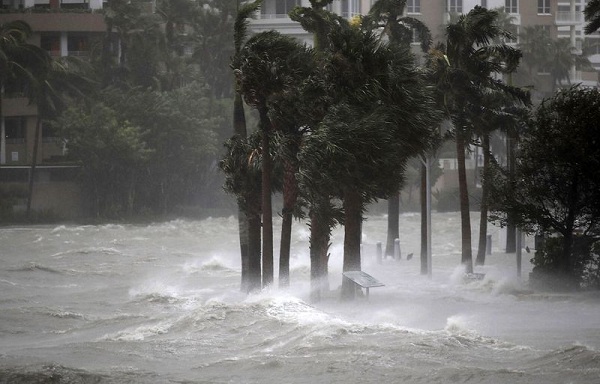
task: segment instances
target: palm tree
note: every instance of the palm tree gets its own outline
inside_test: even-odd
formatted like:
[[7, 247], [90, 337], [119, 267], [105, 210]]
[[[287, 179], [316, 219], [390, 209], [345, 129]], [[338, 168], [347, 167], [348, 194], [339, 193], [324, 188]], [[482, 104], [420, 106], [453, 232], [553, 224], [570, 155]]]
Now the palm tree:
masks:
[[65, 108], [69, 97], [82, 99], [88, 96], [93, 86], [93, 81], [86, 76], [92, 71], [86, 64], [77, 58], [65, 57], [53, 60], [48, 54], [47, 61], [40, 63], [31, 71], [35, 74], [27, 95], [30, 101], [37, 105], [38, 112], [34, 137], [34, 144], [31, 168], [29, 178], [29, 182], [27, 206], [27, 217], [30, 217], [36, 166], [38, 161], [39, 143], [41, 138], [42, 122], [56, 115]]
[[479, 138], [483, 154], [482, 185], [482, 193], [480, 205], [480, 220], [478, 250], [475, 262], [476, 265], [485, 265], [487, 238], [487, 229], [490, 185], [493, 181], [490, 174], [490, 167], [493, 160], [491, 146], [491, 136], [495, 130], [502, 129], [512, 137], [516, 137], [518, 128], [528, 111], [521, 104], [529, 105], [529, 95], [525, 91], [521, 94], [516, 90], [512, 93], [520, 98], [516, 102], [511, 95], [489, 89], [488, 92], [483, 93], [479, 103], [470, 104], [471, 123], [476, 129], [476, 133]]
[[584, 14], [585, 20], [589, 23], [584, 27], [585, 34], [591, 34], [600, 29], [600, 0], [589, 0], [584, 10]]
[[561, 38], [553, 41], [550, 47], [549, 66], [548, 66], [552, 80], [553, 90], [564, 81], [571, 85], [570, 70], [575, 64], [575, 47], [572, 47], [569, 40], [565, 38]]
[[241, 291], [247, 293], [260, 290], [262, 284], [261, 277], [261, 219], [260, 215], [261, 193], [261, 173], [258, 150], [260, 146], [260, 138], [256, 132], [243, 138], [236, 134], [224, 144], [228, 151], [219, 164], [226, 175], [224, 189], [236, 196], [238, 207], [238, 220], [241, 254]]
[[420, 42], [422, 51], [426, 52], [429, 50], [432, 40], [430, 31], [422, 21], [411, 17], [404, 16], [404, 11], [406, 7], [406, 0], [377, 0], [372, 6], [368, 14], [363, 21], [363, 26], [370, 30], [380, 29], [381, 37], [387, 37], [391, 43], [409, 46], [413, 41], [413, 36], [415, 33]]
[[[317, 188], [321, 188], [341, 200], [344, 213], [344, 271], [361, 270], [360, 246], [362, 215], [366, 204], [378, 198], [386, 198], [397, 191], [404, 176], [404, 168], [408, 159], [428, 147], [435, 116], [430, 89], [424, 86], [424, 78], [417, 70], [407, 48], [382, 42], [375, 34], [350, 27], [332, 29], [329, 35], [331, 45], [322, 73], [331, 92], [332, 104], [318, 129], [306, 138], [303, 148], [310, 163], [306, 165], [305, 174]], [[342, 288], [342, 297], [349, 298], [353, 296], [353, 286], [344, 280]]]
[[444, 96], [444, 107], [453, 122], [457, 156], [460, 199], [462, 252], [461, 261], [467, 273], [473, 273], [468, 189], [465, 165], [465, 152], [473, 134], [467, 113], [470, 102], [477, 103], [486, 89], [495, 89], [507, 92], [513, 92], [503, 82], [494, 78], [494, 73], [507, 73], [513, 71], [521, 56], [519, 51], [503, 43], [494, 44], [494, 41], [501, 41], [500, 37], [505, 36], [509, 37], [510, 33], [499, 27], [496, 23], [497, 12], [477, 6], [467, 14], [460, 16], [456, 23], [448, 25], [446, 29], [446, 47], [441, 47], [441, 51], [445, 51], [445, 55], [441, 54], [434, 60], [438, 88]]
[[[381, 37], [387, 37], [391, 44], [399, 44], [409, 48], [413, 40], [413, 33], [416, 33], [421, 43], [421, 48], [424, 53], [429, 50], [432, 40], [430, 31], [424, 23], [417, 19], [409, 17], [403, 16], [406, 5], [406, 0], [378, 0], [373, 5], [368, 14], [363, 21], [363, 26], [370, 30], [380, 30]], [[388, 256], [394, 255], [395, 239], [399, 238], [400, 193], [395, 193], [388, 200], [388, 228], [385, 255]]]
[[284, 36], [274, 31], [268, 31], [256, 35], [249, 39], [241, 51], [239, 65], [235, 70], [236, 75], [240, 89], [247, 103], [257, 109], [260, 121], [262, 162], [262, 197], [263, 239], [263, 286], [267, 286], [273, 283], [273, 236], [271, 195], [272, 185], [271, 181], [272, 163], [270, 144], [272, 134], [274, 127], [269, 112], [271, 99], [294, 88], [303, 72], [300, 68], [307, 62], [306, 57], [307, 50], [291, 37]]
[[[552, 39], [548, 31], [538, 24], [534, 26], [525, 26], [519, 36], [519, 42], [518, 47], [522, 52], [523, 56], [522, 61], [526, 70], [526, 81], [537, 80], [537, 73], [540, 68], [545, 68], [549, 59]], [[524, 84], [528, 86], [533, 84]]]
[[34, 45], [27, 43], [27, 41], [32, 34], [32, 30], [28, 23], [21, 20], [16, 20], [0, 25], [0, 123], [3, 119], [2, 102], [4, 87], [9, 80], [23, 79], [30, 82], [32, 78], [32, 70], [39, 66], [43, 67], [50, 59], [48, 53]]
[[[128, 55], [129, 41], [129, 33], [135, 29], [141, 14], [141, 9], [137, 3], [126, 0], [111, 0], [108, 4], [107, 8], [103, 10], [104, 14], [104, 19], [107, 27], [105, 37], [102, 60], [103, 78], [103, 85], [107, 85], [116, 81], [124, 81], [126, 72], [126, 63]], [[118, 36], [119, 48], [119, 61], [116, 69], [112, 69], [110, 62], [110, 47], [114, 30]]]
[[[283, 202], [279, 265], [279, 287], [285, 287], [289, 286], [289, 265], [293, 216], [303, 217], [302, 209], [303, 205], [298, 186], [297, 174], [299, 165], [298, 156], [303, 138], [319, 118], [318, 107], [319, 100], [310, 96], [311, 81], [314, 77], [314, 72], [316, 67], [314, 51], [308, 49], [302, 63], [298, 63], [300, 71], [298, 79], [292, 92], [283, 92], [272, 98], [270, 116], [276, 131], [276, 153], [276, 161], [281, 165], [283, 176]], [[310, 110], [310, 114], [304, 112]]]
[[[246, 292], [261, 288], [261, 238], [260, 233], [261, 229], [260, 206], [260, 192], [258, 188], [243, 188], [238, 194], [238, 216], [241, 256], [241, 290]], [[231, 64], [232, 68], [238, 68], [240, 64], [240, 55], [247, 37], [249, 19], [259, 8], [261, 0], [239, 6], [234, 25], [234, 53]], [[242, 94], [236, 87], [233, 105], [233, 114], [234, 136], [243, 141], [248, 137]], [[249, 169], [248, 164], [252, 162], [248, 160], [242, 163], [243, 167], [231, 167], [228, 174], [232, 174], [240, 169]], [[244, 151], [244, 158], [247, 159], [248, 151]]]

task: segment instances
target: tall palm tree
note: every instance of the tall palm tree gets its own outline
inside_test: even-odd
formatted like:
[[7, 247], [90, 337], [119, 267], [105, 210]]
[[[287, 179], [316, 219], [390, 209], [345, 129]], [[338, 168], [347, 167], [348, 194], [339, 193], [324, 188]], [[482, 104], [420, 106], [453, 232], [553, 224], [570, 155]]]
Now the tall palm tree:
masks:
[[[126, 73], [126, 61], [128, 56], [129, 40], [129, 35], [131, 31], [135, 29], [141, 14], [141, 9], [138, 3], [125, 0], [111, 0], [103, 11], [105, 24], [107, 26], [102, 56], [103, 81], [103, 85], [107, 85], [113, 82], [124, 81]], [[112, 68], [110, 57], [110, 48], [113, 37], [113, 30], [118, 37], [119, 51], [119, 55], [117, 68]]]
[[38, 161], [39, 144], [41, 137], [42, 124], [44, 120], [55, 116], [66, 107], [68, 100], [76, 98], [82, 99], [90, 95], [94, 83], [87, 75], [92, 71], [86, 64], [76, 58], [68, 57], [52, 60], [48, 54], [46, 61], [39, 64], [31, 71], [35, 74], [27, 95], [30, 101], [36, 105], [38, 110], [35, 133], [31, 168], [29, 176], [29, 182], [27, 206], [27, 216], [30, 217], [36, 168]]
[[[362, 215], [366, 204], [378, 198], [386, 198], [397, 191], [404, 177], [404, 169], [408, 158], [426, 149], [431, 138], [431, 128], [435, 120], [432, 95], [424, 83], [424, 78], [414, 65], [414, 61], [407, 48], [382, 42], [374, 33], [350, 27], [331, 30], [327, 60], [322, 71], [331, 93], [332, 104], [318, 129], [306, 138], [303, 149], [310, 158], [310, 164], [305, 164], [307, 177], [313, 179], [313, 184], [333, 193], [341, 201], [344, 212], [344, 271], [361, 270], [360, 246]], [[353, 287], [345, 279], [342, 286], [342, 298], [353, 297]]]
[[586, 25], [584, 30], [586, 34], [591, 34], [599, 29], [600, 29], [600, 0], [589, 0], [584, 10], [584, 15], [585, 19], [588, 23]]
[[585, 53], [579, 54], [578, 50], [572, 46], [569, 40], [565, 38], [561, 38], [553, 41], [550, 47], [550, 54], [548, 66], [553, 82], [554, 89], [566, 80], [569, 86], [571, 83], [570, 72], [573, 67], [586, 70], [593, 70], [591, 63]]
[[[255, 188], [244, 188], [238, 197], [238, 220], [241, 254], [241, 290], [247, 292], [253, 290], [260, 289], [261, 283], [261, 244], [260, 191]], [[259, 8], [261, 0], [239, 5], [234, 24], [234, 53], [231, 64], [232, 68], [238, 68], [240, 64], [240, 55], [248, 34], [249, 19]], [[234, 134], [238, 140], [245, 140], [248, 135], [242, 94], [237, 86], [236, 88], [233, 105], [233, 116]], [[235, 172], [241, 167], [232, 167], [230, 171]], [[252, 162], [246, 160], [244, 169], [248, 168], [247, 165]], [[248, 151], [243, 153], [247, 155]]]
[[521, 56], [519, 51], [503, 43], [493, 43], [503, 36], [510, 36], [509, 32], [498, 26], [496, 22], [497, 12], [477, 6], [467, 14], [460, 16], [456, 23], [449, 24], [446, 29], [446, 46], [441, 48], [442, 52], [434, 61], [438, 88], [444, 96], [444, 108], [453, 122], [457, 156], [460, 200], [462, 253], [461, 260], [467, 273], [473, 272], [468, 188], [465, 164], [466, 147], [471, 143], [473, 132], [466, 112], [470, 102], [476, 102], [481, 99], [482, 92], [489, 88], [512, 92], [502, 81], [495, 79], [494, 74], [512, 72], [516, 66]]
[[406, 7], [406, 0], [377, 0], [372, 6], [368, 14], [363, 21], [363, 26], [371, 30], [379, 29], [381, 38], [386, 37], [393, 43], [408, 46], [412, 43], [414, 34], [418, 37], [423, 52], [427, 52], [431, 45], [432, 39], [430, 30], [423, 22], [415, 18], [404, 16], [404, 12]]
[[[309, 241], [310, 245], [311, 273], [311, 301], [315, 302], [320, 300], [322, 292], [328, 289], [327, 282], [329, 250], [332, 229], [340, 222], [340, 207], [332, 201], [333, 195], [329, 189], [321, 190], [314, 188], [307, 188], [306, 185], [312, 183], [311, 179], [302, 176], [302, 169], [299, 175], [301, 180], [303, 197], [307, 202], [310, 233]], [[326, 53], [331, 44], [330, 33], [335, 28], [348, 26], [348, 21], [333, 13], [329, 12], [324, 8], [334, 0], [310, 0], [311, 8], [297, 7], [291, 11], [289, 15], [291, 19], [301, 24], [306, 31], [313, 34], [315, 53], [325, 61]], [[303, 88], [304, 102], [299, 104], [304, 109], [302, 115], [309, 117], [310, 122], [306, 124], [312, 131], [316, 131], [321, 123], [331, 103], [326, 91], [327, 86], [321, 77], [316, 76], [307, 82], [308, 86]], [[302, 158], [304, 147], [298, 156]]]
[[519, 93], [517, 89], [512, 93], [519, 96], [517, 101], [511, 95], [493, 90], [483, 93], [479, 103], [471, 103], [469, 112], [472, 126], [476, 127], [475, 132], [479, 139], [483, 154], [482, 185], [482, 192], [480, 206], [480, 219], [478, 249], [475, 264], [484, 266], [485, 262], [487, 239], [487, 229], [490, 185], [493, 181], [490, 172], [491, 163], [493, 159], [491, 147], [491, 135], [500, 128], [512, 137], [516, 137], [518, 128], [528, 110], [522, 106], [529, 104], [529, 96], [527, 92]]
[[[303, 216], [302, 208], [303, 206], [298, 185], [297, 175], [299, 166], [298, 157], [304, 135], [315, 125], [315, 121], [319, 119], [318, 99], [308, 96], [309, 92], [308, 88], [312, 86], [311, 82], [316, 68], [314, 50], [307, 49], [302, 63], [298, 63], [298, 79], [292, 92], [282, 92], [272, 99], [270, 116], [277, 133], [277, 155], [276, 159], [282, 169], [283, 177], [283, 206], [281, 214], [282, 219], [279, 262], [279, 287], [285, 287], [289, 286], [289, 266], [291, 246], [292, 222], [295, 214], [298, 218]], [[310, 114], [303, 112], [310, 109]]]
[[239, 67], [235, 69], [240, 90], [248, 104], [257, 109], [260, 121], [262, 164], [262, 206], [263, 276], [263, 286], [267, 286], [273, 283], [273, 237], [271, 196], [272, 186], [271, 180], [272, 164], [270, 142], [274, 127], [269, 114], [271, 99], [294, 88], [299, 80], [298, 74], [303, 72], [299, 69], [306, 61], [306, 49], [294, 39], [274, 31], [258, 33], [247, 41], [240, 54]]
[[[363, 21], [363, 26], [370, 30], [379, 30], [382, 38], [386, 36], [390, 43], [409, 47], [413, 40], [413, 33], [416, 33], [421, 43], [421, 48], [424, 53], [429, 50], [432, 40], [430, 31], [424, 23], [417, 19], [404, 16], [404, 12], [406, 5], [406, 0], [378, 0], [373, 5], [368, 14]], [[388, 200], [388, 227], [385, 253], [387, 257], [394, 255], [395, 239], [399, 238], [399, 228], [400, 196], [399, 192], [392, 195]], [[426, 218], [422, 215], [422, 219]]]
[[[526, 82], [535, 81], [537, 77], [536, 75], [539, 69], [545, 67], [549, 59], [552, 41], [552, 39], [548, 31], [539, 25], [529, 26], [524, 27], [519, 35], [519, 42], [518, 47], [523, 53], [522, 62], [526, 71]], [[525, 83], [524, 85], [534, 85]]]

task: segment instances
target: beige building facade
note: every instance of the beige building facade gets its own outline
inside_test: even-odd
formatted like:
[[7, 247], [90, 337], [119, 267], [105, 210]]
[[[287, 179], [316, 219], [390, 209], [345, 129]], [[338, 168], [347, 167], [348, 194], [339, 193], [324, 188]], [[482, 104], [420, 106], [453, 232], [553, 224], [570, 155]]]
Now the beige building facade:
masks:
[[[47, 50], [52, 57], [73, 56], [84, 58], [88, 55], [94, 41], [107, 33], [103, 15], [96, 11], [103, 8], [103, 0], [0, 0], [0, 25], [15, 20], [23, 20], [29, 24], [34, 32], [29, 42]], [[15, 199], [14, 210], [24, 209], [25, 197], [33, 156], [38, 111], [36, 105], [30, 103], [23, 93], [21, 84], [8, 82], [2, 89], [2, 115], [0, 119], [0, 193]], [[79, 216], [82, 212], [84, 202], [76, 182], [77, 165], [65, 164], [62, 158], [64, 151], [62, 143], [56, 138], [49, 126], [42, 125], [39, 140], [35, 186], [33, 193], [32, 208], [39, 212], [51, 212], [58, 217], [71, 218]]]

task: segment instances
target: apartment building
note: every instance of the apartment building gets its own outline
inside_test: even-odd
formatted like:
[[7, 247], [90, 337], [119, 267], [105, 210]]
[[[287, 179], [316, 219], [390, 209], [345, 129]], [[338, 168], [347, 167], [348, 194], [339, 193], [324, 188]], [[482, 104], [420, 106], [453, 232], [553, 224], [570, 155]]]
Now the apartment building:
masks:
[[[55, 57], [64, 56], [75, 56], [84, 58], [88, 55], [94, 41], [102, 37], [106, 31], [103, 15], [95, 11], [103, 7], [103, 0], [0, 0], [0, 25], [15, 20], [23, 20], [29, 24], [34, 32], [29, 43], [42, 47]], [[35, 104], [31, 104], [23, 94], [22, 85], [8, 82], [2, 90], [2, 116], [0, 120], [0, 187], [3, 191], [10, 190], [10, 194], [22, 195], [28, 180], [33, 157], [34, 141], [38, 111]], [[62, 162], [63, 146], [57, 139], [49, 127], [42, 126], [37, 156], [36, 185], [34, 190], [33, 209], [38, 210], [52, 210], [60, 213], [65, 217], [76, 216], [81, 205], [78, 187], [74, 182], [76, 167]], [[24, 199], [20, 198], [17, 204], [22, 206]]]
[[[541, 26], [547, 30], [552, 38], [568, 38], [575, 52], [581, 53], [586, 39], [591, 40], [586, 44], [594, 48], [594, 54], [590, 56], [595, 71], [581, 72], [572, 67], [569, 79], [571, 83], [583, 83], [589, 86], [596, 86], [598, 82], [598, 70], [600, 70], [600, 35], [585, 36], [583, 32], [584, 25], [583, 10], [587, 0], [407, 0], [405, 12], [407, 16], [414, 17], [424, 22], [430, 29], [435, 40], [442, 40], [444, 32], [443, 27], [449, 22], [453, 14], [467, 13], [477, 5], [489, 8], [504, 8], [516, 28], [517, 36], [526, 26]], [[256, 32], [274, 29], [297, 38], [302, 41], [310, 44], [313, 38], [297, 24], [288, 18], [287, 13], [296, 6], [310, 6], [309, 0], [264, 0], [260, 12], [252, 23], [252, 29]], [[334, 0], [328, 9], [344, 17], [350, 18], [358, 14], [366, 14], [375, 0]], [[540, 68], [538, 86], [543, 94], [551, 92], [554, 88], [549, 75]], [[518, 39], [511, 43], [518, 44]]]
[[[583, 11], [587, 0], [406, 0], [405, 15], [416, 18], [424, 22], [429, 28], [435, 41], [443, 41], [444, 27], [455, 15], [467, 13], [478, 5], [489, 9], [503, 8], [515, 27], [517, 39], [508, 43], [515, 45], [519, 43], [518, 36], [527, 26], [541, 26], [548, 31], [551, 39], [563, 38], [568, 39], [574, 52], [581, 54], [586, 43], [594, 49], [594, 54], [589, 57], [595, 70], [585, 72], [570, 68], [569, 83], [581, 83], [587, 86], [598, 86], [598, 70], [600, 70], [600, 34], [585, 36], [583, 30], [584, 24]], [[312, 37], [297, 24], [288, 18], [287, 13], [296, 6], [310, 7], [309, 0], [263, 0], [263, 7], [252, 24], [252, 29], [256, 32], [273, 29], [293, 36], [306, 43], [312, 43]], [[533, 80], [529, 74], [521, 75], [520, 79], [525, 86], [534, 85], [534, 98], [538, 100], [554, 91], [554, 80], [544, 68], [537, 68]], [[366, 14], [375, 0], [334, 0], [328, 9], [350, 19], [355, 14]], [[456, 188], [456, 177], [452, 176], [457, 170], [456, 158], [444, 157], [438, 160], [446, 176], [438, 181], [438, 188]], [[468, 155], [467, 168], [473, 170], [470, 174], [475, 183], [478, 178], [478, 167], [482, 165], [483, 156], [475, 150]], [[415, 41], [414, 46], [415, 54], [420, 54], [419, 44]], [[564, 79], [560, 85], [569, 85]]]

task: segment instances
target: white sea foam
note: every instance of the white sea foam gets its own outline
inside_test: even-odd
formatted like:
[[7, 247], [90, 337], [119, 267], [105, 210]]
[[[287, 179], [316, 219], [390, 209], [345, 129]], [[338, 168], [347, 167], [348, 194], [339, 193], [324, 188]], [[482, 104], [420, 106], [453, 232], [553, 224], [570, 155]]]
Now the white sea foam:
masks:
[[[373, 244], [386, 239], [386, 217], [371, 215], [362, 228], [369, 242], [362, 257], [362, 269], [385, 284], [352, 302], [339, 301], [343, 255], [343, 228], [337, 227], [333, 232], [329, 273], [330, 289], [319, 303], [310, 303], [310, 259], [308, 255], [308, 231], [305, 224], [293, 225], [290, 287], [284, 290], [277, 288], [278, 263], [275, 251], [275, 283], [270, 287], [250, 296], [240, 291], [239, 243], [236, 219], [179, 220], [149, 225], [58, 227], [31, 226], [19, 231], [0, 228], [0, 249], [3, 263], [0, 267], [0, 297], [3, 339], [0, 350], [6, 368], [0, 376], [12, 374], [29, 361], [50, 361], [57, 372], [67, 372], [56, 367], [83, 367], [108, 382], [235, 382], [304, 384], [310, 382], [373, 382], [422, 383], [431, 382], [530, 383], [597, 382], [600, 339], [597, 325], [600, 301], [585, 294], [553, 295], [527, 291], [526, 279], [532, 266], [524, 259], [522, 279], [516, 276], [514, 256], [495, 251], [477, 271], [486, 275], [481, 279], [466, 279], [460, 262], [458, 214], [433, 213], [433, 278], [421, 276], [418, 256], [409, 261], [405, 254], [419, 251], [419, 214], [401, 215], [402, 260], [384, 259], [380, 265], [372, 254]], [[136, 372], [112, 372], [111, 367], [136, 366]], [[572, 348], [576, 340], [585, 347]], [[36, 373], [29, 378], [47, 378]]]
[[165, 321], [154, 324], [141, 325], [141, 326], [129, 328], [115, 333], [105, 335], [99, 338], [99, 341], [142, 341], [151, 337], [168, 333], [173, 324], [174, 323]]

